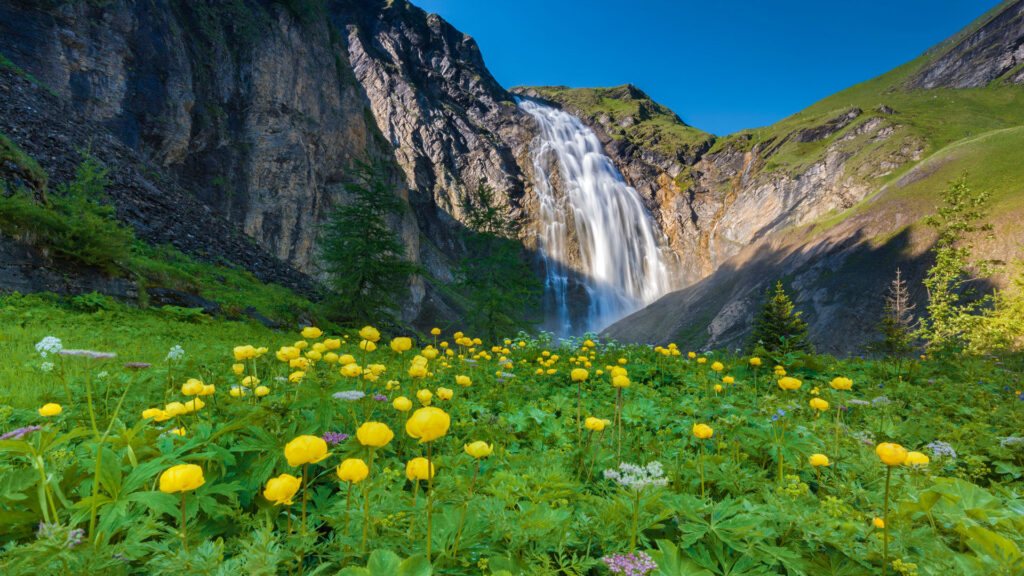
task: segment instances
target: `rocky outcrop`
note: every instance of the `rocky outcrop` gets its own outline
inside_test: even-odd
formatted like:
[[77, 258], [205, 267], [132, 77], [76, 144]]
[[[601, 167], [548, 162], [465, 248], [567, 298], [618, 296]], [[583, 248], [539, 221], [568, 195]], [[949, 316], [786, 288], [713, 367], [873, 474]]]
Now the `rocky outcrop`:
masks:
[[980, 21], [930, 50], [928, 55], [931, 61], [908, 80], [905, 85], [907, 89], [927, 89], [939, 87], [962, 88], [982, 87], [994, 81], [999, 81], [1008, 84], [1024, 84], [1024, 0], [1009, 0], [990, 12], [990, 16]]

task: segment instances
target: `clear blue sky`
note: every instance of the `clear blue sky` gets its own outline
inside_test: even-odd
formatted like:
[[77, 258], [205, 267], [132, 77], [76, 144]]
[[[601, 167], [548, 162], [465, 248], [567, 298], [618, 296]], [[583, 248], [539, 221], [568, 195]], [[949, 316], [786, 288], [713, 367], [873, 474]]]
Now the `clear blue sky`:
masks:
[[733, 1], [729, 2], [678, 0], [410, 0], [428, 12], [436, 13], [477, 40], [491, 73], [506, 88], [519, 85], [613, 86], [632, 82], [693, 126], [719, 135], [773, 123], [833, 93], [887, 71], [914, 58], [963, 27], [995, 5], [997, 0], [863, 0], [856, 2], [820, 0]]

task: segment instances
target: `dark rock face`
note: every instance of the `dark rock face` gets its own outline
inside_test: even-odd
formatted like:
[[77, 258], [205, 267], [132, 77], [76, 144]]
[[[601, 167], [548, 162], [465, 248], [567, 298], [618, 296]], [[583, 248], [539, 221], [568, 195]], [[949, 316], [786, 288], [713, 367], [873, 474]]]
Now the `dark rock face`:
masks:
[[1007, 6], [975, 30], [966, 34], [959, 33], [931, 50], [936, 53], [935, 60], [907, 82], [907, 88], [934, 88], [938, 87], [961, 88], [981, 87], [997, 79], [1010, 84], [1024, 84], [1024, 32], [1024, 0], [1018, 0]]
[[121, 278], [109, 278], [98, 270], [62, 262], [54, 262], [35, 248], [7, 237], [0, 236], [0, 292], [16, 292], [24, 294], [48, 292], [64, 296], [71, 296], [93, 292], [104, 293], [125, 302], [135, 302], [138, 297], [138, 288], [132, 281]]

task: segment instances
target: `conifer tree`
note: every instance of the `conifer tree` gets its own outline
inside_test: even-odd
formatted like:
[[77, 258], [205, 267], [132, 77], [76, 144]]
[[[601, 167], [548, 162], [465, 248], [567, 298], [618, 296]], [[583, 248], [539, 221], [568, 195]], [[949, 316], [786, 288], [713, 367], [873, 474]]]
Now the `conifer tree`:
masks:
[[358, 323], [371, 323], [393, 320], [394, 312], [406, 295], [410, 276], [418, 271], [418, 267], [406, 260], [404, 246], [397, 232], [389, 226], [388, 219], [402, 216], [403, 202], [388, 182], [389, 165], [379, 158], [369, 163], [359, 162], [353, 170], [354, 181], [345, 186], [349, 197], [334, 207], [321, 231], [320, 244], [321, 266], [328, 274], [335, 292], [331, 303], [342, 320]]
[[770, 353], [784, 354], [799, 351], [813, 352], [809, 338], [807, 324], [800, 317], [802, 313], [794, 310], [794, 306], [780, 279], [775, 285], [774, 292], [769, 288], [766, 292], [765, 301], [756, 319], [751, 341], [751, 348], [760, 346]]

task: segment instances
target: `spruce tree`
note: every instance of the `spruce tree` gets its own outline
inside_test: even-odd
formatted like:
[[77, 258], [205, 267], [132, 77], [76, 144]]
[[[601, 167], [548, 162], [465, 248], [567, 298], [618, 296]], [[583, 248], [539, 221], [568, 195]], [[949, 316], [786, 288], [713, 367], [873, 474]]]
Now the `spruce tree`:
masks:
[[394, 320], [394, 310], [406, 295], [411, 275], [418, 271], [418, 267], [406, 260], [404, 246], [397, 232], [389, 226], [389, 219], [396, 220], [402, 215], [403, 203], [388, 181], [391, 167], [380, 158], [369, 163], [359, 162], [353, 170], [354, 181], [345, 186], [349, 197], [334, 207], [321, 230], [320, 245], [321, 267], [329, 276], [334, 292], [331, 304], [342, 320], [360, 324]]
[[536, 323], [535, 317], [540, 307], [541, 284], [524, 257], [523, 248], [518, 239], [519, 225], [498, 202], [492, 189], [485, 183], [481, 183], [475, 191], [468, 194], [461, 206], [467, 228], [463, 237], [467, 253], [456, 266], [454, 288], [466, 303], [465, 318], [473, 331], [493, 341], [500, 336], [511, 336], [515, 331], [529, 328]]
[[756, 319], [751, 339], [751, 348], [762, 347], [769, 352], [783, 355], [798, 351], [813, 352], [809, 338], [807, 324], [800, 317], [802, 313], [794, 310], [794, 306], [780, 279], [776, 284], [773, 292], [770, 288], [766, 290], [765, 301]]

